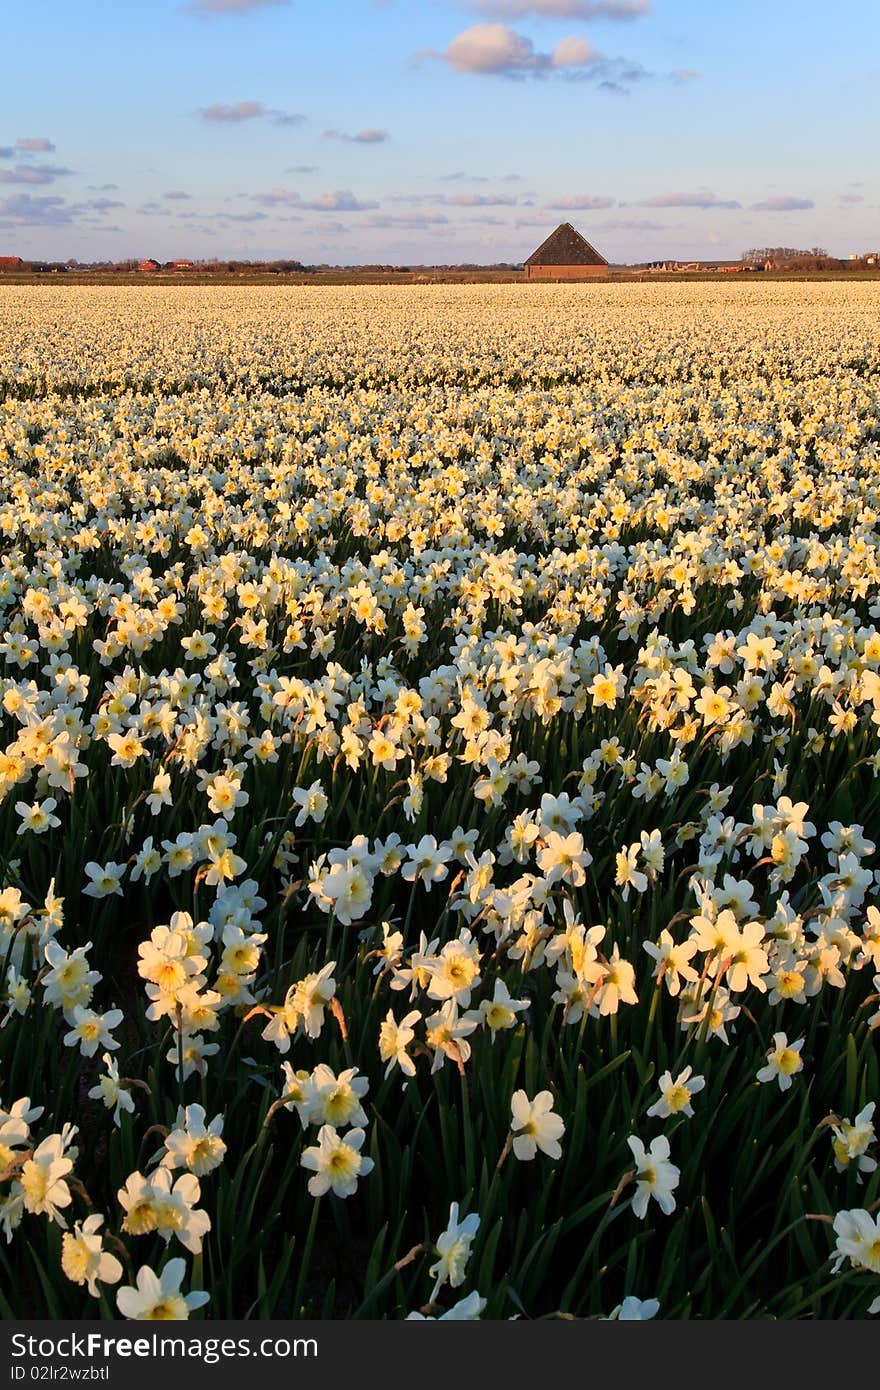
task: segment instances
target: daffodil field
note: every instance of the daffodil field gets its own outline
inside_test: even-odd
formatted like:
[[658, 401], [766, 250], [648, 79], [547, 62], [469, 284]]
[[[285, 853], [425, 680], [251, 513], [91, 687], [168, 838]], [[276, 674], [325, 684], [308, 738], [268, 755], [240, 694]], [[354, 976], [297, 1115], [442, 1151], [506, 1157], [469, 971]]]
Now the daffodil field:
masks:
[[0, 1313], [7, 1318], [862, 1318], [880, 1310], [880, 1179], [874, 1108], [880, 1100], [880, 291], [871, 282], [389, 288], [5, 288], [0, 302]]

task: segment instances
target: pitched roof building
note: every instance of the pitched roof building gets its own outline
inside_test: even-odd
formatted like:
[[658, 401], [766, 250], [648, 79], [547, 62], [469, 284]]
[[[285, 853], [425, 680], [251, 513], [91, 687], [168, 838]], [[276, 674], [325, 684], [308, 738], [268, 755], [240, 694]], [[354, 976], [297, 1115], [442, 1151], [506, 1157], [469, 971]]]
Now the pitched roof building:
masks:
[[562, 279], [569, 280], [595, 278], [608, 274], [608, 262], [570, 223], [563, 223], [552, 232], [524, 263], [525, 278], [549, 280]]

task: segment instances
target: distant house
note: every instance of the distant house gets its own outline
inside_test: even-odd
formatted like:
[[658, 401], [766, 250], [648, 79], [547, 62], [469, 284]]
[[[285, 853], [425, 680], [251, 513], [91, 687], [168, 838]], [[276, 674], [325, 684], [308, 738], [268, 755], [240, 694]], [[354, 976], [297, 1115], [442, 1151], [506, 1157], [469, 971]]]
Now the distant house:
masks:
[[600, 277], [608, 274], [608, 262], [570, 223], [564, 223], [557, 227], [524, 263], [524, 275], [527, 280], [579, 280]]
[[22, 258], [15, 256], [0, 256], [0, 272], [20, 271], [25, 266]]
[[160, 264], [154, 259], [148, 258], [138, 263], [138, 271], [153, 272], [160, 270]]
[[194, 269], [194, 263], [190, 260], [175, 260], [167, 264], [166, 269], [181, 271]]

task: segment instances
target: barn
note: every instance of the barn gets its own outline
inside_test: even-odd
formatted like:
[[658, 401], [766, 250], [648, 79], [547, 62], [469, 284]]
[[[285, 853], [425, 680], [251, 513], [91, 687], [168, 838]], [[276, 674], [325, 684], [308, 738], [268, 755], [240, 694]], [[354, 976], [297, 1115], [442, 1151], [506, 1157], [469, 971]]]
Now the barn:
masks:
[[579, 280], [600, 277], [608, 274], [608, 262], [570, 223], [563, 223], [552, 232], [524, 263], [524, 278], [531, 280]]

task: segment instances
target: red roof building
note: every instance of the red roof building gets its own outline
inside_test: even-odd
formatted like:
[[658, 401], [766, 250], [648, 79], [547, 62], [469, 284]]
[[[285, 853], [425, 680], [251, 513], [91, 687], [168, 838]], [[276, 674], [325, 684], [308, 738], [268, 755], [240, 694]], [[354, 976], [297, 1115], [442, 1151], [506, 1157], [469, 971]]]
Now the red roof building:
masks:
[[558, 280], [581, 280], [608, 275], [608, 262], [569, 222], [559, 225], [524, 263], [525, 279]]
[[139, 263], [138, 268], [139, 271], [158, 271], [160, 268], [159, 264], [155, 259], [149, 258]]
[[21, 270], [24, 265], [22, 258], [15, 256], [0, 256], [0, 272]]

